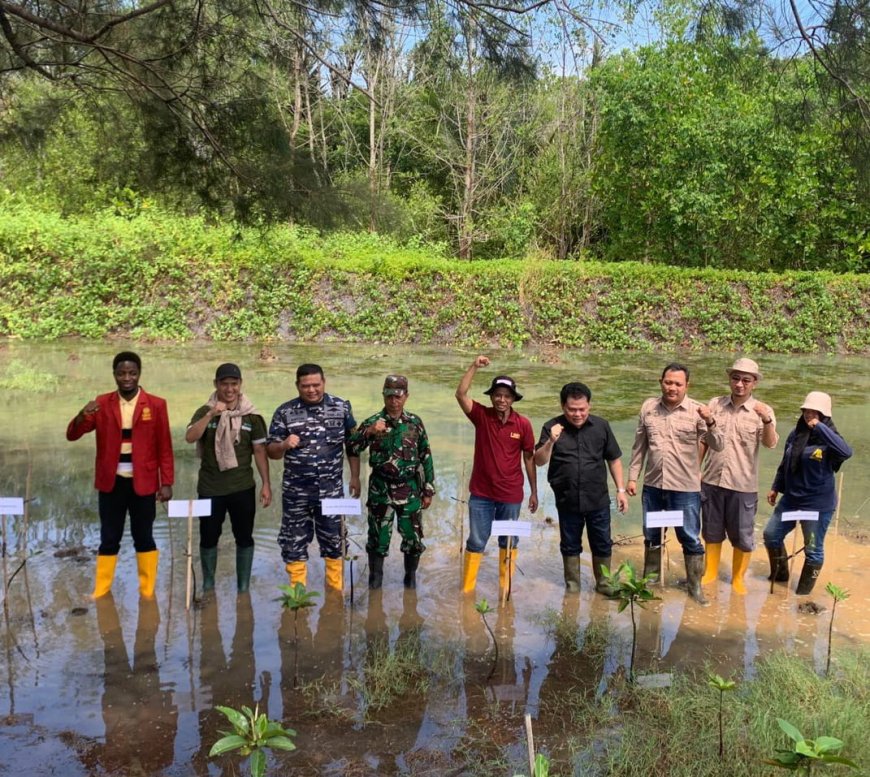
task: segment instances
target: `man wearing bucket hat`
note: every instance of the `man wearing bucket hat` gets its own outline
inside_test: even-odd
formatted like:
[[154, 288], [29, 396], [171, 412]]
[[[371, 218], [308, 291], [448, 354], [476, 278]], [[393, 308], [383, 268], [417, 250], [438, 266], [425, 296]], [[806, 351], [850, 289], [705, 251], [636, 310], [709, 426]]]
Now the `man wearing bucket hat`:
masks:
[[[795, 427], [786, 440], [784, 452], [766, 501], [775, 508], [764, 530], [764, 541], [771, 559], [771, 579], [782, 582], [788, 581], [787, 555], [784, 544], [785, 537], [795, 528], [795, 520], [783, 520], [784, 514], [793, 511], [807, 511], [817, 516], [817, 520], [802, 520], [801, 524], [805, 545], [805, 560], [796, 590], [797, 595], [807, 595], [812, 591], [824, 562], [824, 539], [836, 506], [835, 474], [852, 454], [852, 450], [838, 432], [832, 418], [832, 401], [828, 394], [817, 390], [808, 393], [801, 407], [801, 415]], [[776, 503], [779, 493], [783, 497]]]
[[706, 570], [701, 582], [707, 584], [717, 580], [722, 546], [726, 535], [732, 546], [732, 588], [738, 594], [746, 594], [744, 579], [754, 547], [754, 524], [758, 500], [758, 470], [760, 445], [772, 449], [777, 445], [776, 419], [772, 408], [756, 399], [752, 393], [762, 377], [756, 361], [744, 357], [736, 360], [726, 372], [729, 376], [730, 394], [713, 398], [708, 405], [724, 438], [724, 448], [720, 451], [710, 450], [706, 454], [702, 476], [702, 534], [706, 548]]
[[366, 546], [369, 562], [369, 587], [376, 590], [382, 586], [384, 558], [388, 555], [392, 532], [392, 513], [396, 516], [397, 527], [402, 538], [401, 550], [404, 555], [404, 587], [411, 589], [416, 588], [416, 575], [421, 553], [426, 549], [423, 543], [422, 510], [428, 509], [435, 493], [433, 461], [428, 437], [422, 421], [418, 416], [403, 410], [409, 395], [407, 377], [393, 374], [386, 377], [383, 388], [384, 407], [381, 411], [363, 421], [351, 435], [348, 445], [349, 454], [358, 457], [368, 447], [371, 470], [368, 487], [368, 538]]
[[[512, 405], [522, 399], [513, 379], [505, 375], [495, 376], [485, 394], [489, 396], [492, 406], [487, 408], [468, 396], [476, 371], [490, 365], [489, 357], [480, 354], [471, 364], [462, 377], [455, 393], [458, 403], [475, 428], [474, 460], [469, 488], [469, 533], [465, 548], [463, 572], [463, 592], [473, 591], [485, 547], [491, 533], [491, 525], [494, 520], [517, 520], [523, 500], [523, 466], [530, 486], [529, 509], [533, 514], [538, 507], [537, 484], [534, 457], [534, 435], [531, 423], [527, 418], [515, 412]], [[517, 537], [510, 538], [510, 551], [507, 536], [499, 538], [499, 579], [501, 588], [505, 588], [512, 577], [516, 562]]]
[[253, 528], [256, 509], [255, 483], [252, 464], [256, 465], [261, 482], [260, 503], [264, 508], [269, 506], [272, 498], [268, 459], [266, 450], [267, 432], [265, 421], [242, 390], [242, 372], [235, 363], [223, 363], [216, 368], [213, 391], [206, 404], [195, 410], [184, 437], [188, 443], [196, 443], [197, 456], [201, 459], [197, 488], [200, 499], [211, 499], [212, 514], [202, 518], [199, 524], [203, 593], [214, 589], [219, 543], [225, 517], [229, 514], [236, 547], [237, 592], [245, 594], [249, 589], [254, 550]]

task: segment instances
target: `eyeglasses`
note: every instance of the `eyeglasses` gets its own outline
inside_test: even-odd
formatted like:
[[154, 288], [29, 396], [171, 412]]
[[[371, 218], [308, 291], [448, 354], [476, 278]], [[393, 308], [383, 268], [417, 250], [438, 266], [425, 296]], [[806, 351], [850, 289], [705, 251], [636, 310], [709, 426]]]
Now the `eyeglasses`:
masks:
[[750, 384], [755, 382], [755, 378], [747, 376], [741, 376], [731, 375], [730, 378], [732, 382], [739, 383], [746, 385]]

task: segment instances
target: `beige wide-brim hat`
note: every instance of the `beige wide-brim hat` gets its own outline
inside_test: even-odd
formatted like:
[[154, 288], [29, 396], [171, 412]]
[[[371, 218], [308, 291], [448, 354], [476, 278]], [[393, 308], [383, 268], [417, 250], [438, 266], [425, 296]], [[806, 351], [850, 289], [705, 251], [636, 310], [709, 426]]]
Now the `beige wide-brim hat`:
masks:
[[832, 417], [832, 401], [830, 396], [823, 392], [813, 391], [808, 393], [801, 407], [801, 410], [810, 409], [818, 412], [825, 417]]
[[729, 376], [734, 372], [743, 372], [753, 375], [757, 381], [761, 381], [762, 375], [757, 364], [754, 360], [747, 358], [738, 358], [726, 372]]

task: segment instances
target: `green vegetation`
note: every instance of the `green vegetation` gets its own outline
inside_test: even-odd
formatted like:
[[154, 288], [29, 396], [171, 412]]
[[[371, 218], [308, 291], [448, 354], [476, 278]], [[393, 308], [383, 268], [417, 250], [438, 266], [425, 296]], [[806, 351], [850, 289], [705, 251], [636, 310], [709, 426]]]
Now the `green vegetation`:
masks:
[[838, 603], [849, 598], [850, 594], [848, 591], [831, 582], [826, 585], [826, 591], [833, 599], [832, 609], [828, 632], [828, 640], [826, 664], [826, 674], [830, 673], [832, 643], [833, 630], [833, 626], [836, 609]]
[[[647, 586], [656, 579], [658, 575], [638, 576], [631, 562], [624, 562], [612, 573], [606, 566], [602, 565], [601, 571], [613, 592], [614, 598], [619, 598], [618, 613], [630, 607], [632, 627], [632, 637], [631, 654], [629, 668], [629, 678], [632, 683], [635, 679], [634, 669], [637, 638], [637, 627], [635, 607], [645, 608], [645, 603], [659, 598]], [[624, 572], [625, 578], [621, 579]]]
[[783, 731], [794, 743], [792, 750], [779, 750], [774, 758], [764, 762], [793, 771], [800, 771], [807, 775], [811, 774], [814, 765], [821, 766], [832, 764], [846, 765], [852, 768], [858, 768], [853, 761], [839, 755], [844, 743], [838, 738], [827, 736], [821, 736], [813, 740], [807, 740], [791, 723], [778, 717], [777, 723]]
[[305, 585], [299, 582], [292, 585], [284, 584], [278, 586], [282, 593], [279, 599], [283, 608], [291, 610], [294, 616], [294, 688], [299, 686], [298, 669], [298, 619], [300, 611], [315, 606], [314, 597], [321, 595], [317, 592], [307, 591]]
[[725, 692], [732, 691], [736, 688], [736, 682], [732, 680], [726, 680], [717, 674], [710, 674], [708, 678], [708, 685], [719, 692], [719, 706], [718, 710], [719, 736], [719, 758], [722, 759], [724, 755], [724, 734], [723, 727], [724, 723], [723, 706]]
[[287, 751], [295, 750], [296, 746], [289, 737], [297, 736], [295, 731], [283, 728], [278, 722], [269, 720], [265, 713], [260, 714], [257, 707], [253, 711], [247, 706], [241, 707], [241, 712], [228, 707], [216, 707], [229, 721], [233, 725], [234, 732], [220, 732], [225, 735], [213, 745], [209, 753], [209, 758], [238, 750], [242, 756], [250, 755], [249, 761], [251, 777], [263, 777], [265, 770], [265, 750], [273, 749]]
[[870, 349], [870, 279], [867, 275], [791, 272], [780, 274], [679, 268], [623, 262], [497, 261], [456, 263], [425, 248], [411, 247], [379, 235], [336, 233], [322, 237], [301, 227], [241, 228], [147, 210], [128, 218], [105, 213], [70, 219], [39, 211], [12, 197], [0, 209], [0, 335], [28, 338], [131, 336], [140, 339], [292, 340], [408, 342], [476, 346], [492, 344], [508, 347], [539, 344], [596, 349], [702, 349], [795, 352], [864, 352]]

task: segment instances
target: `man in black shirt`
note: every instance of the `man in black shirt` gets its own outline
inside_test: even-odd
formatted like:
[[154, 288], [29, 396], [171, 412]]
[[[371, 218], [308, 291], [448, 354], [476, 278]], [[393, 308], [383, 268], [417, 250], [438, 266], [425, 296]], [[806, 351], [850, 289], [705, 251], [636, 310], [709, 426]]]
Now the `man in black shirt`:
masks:
[[584, 383], [567, 383], [561, 390], [560, 399], [563, 413], [544, 424], [536, 449], [534, 460], [537, 467], [549, 463], [548, 480], [554, 492], [559, 519], [560, 549], [563, 559], [566, 588], [569, 592], [580, 591], [580, 554], [582, 550], [582, 532], [585, 525], [592, 553], [596, 590], [605, 595], [613, 593], [601, 571], [602, 565], [611, 566], [610, 498], [607, 483], [608, 468], [617, 489], [616, 503], [620, 514], [627, 511], [628, 501], [624, 485], [620, 449], [607, 421], [591, 414], [591, 391]]

